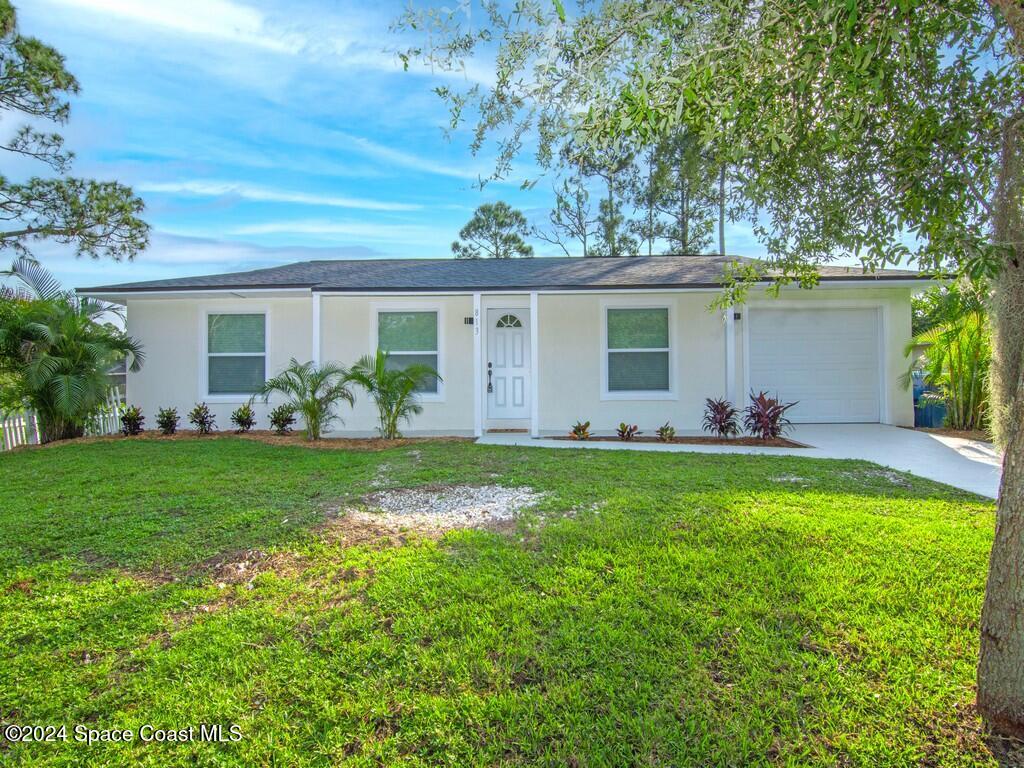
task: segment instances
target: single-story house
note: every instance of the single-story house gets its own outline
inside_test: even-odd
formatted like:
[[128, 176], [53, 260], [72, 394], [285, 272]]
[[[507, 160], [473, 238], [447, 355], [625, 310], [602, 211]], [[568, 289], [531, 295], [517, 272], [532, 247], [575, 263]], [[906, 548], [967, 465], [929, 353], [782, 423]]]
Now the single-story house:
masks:
[[[617, 259], [543, 258], [500, 260], [409, 259], [310, 261], [244, 272], [83, 288], [79, 293], [127, 306], [127, 330], [146, 347], [146, 365], [127, 375], [127, 400], [151, 418], [159, 407], [176, 407], [182, 415], [200, 400], [209, 403], [221, 428], [229, 428], [229, 413], [292, 358], [348, 364], [380, 346], [397, 362], [426, 362], [441, 374], [422, 391], [423, 413], [406, 427], [407, 434], [479, 435], [489, 430], [526, 430], [535, 435], [565, 433], [576, 420], [590, 421], [594, 430], [608, 433], [625, 420], [648, 432], [667, 421], [681, 431], [699, 430], [707, 397], [726, 397], [742, 407], [750, 391], [765, 391], [798, 404], [791, 412], [794, 422], [872, 422], [913, 425], [912, 393], [898, 382], [908, 365], [904, 350], [911, 337], [911, 294], [927, 283], [915, 271], [887, 270], [869, 274], [841, 267], [822, 267], [820, 284], [812, 291], [788, 286], [775, 298], [759, 287], [744, 305], [725, 310], [708, 308], [721, 289], [723, 269], [733, 258], [685, 256]], [[342, 406], [334, 434], [371, 435], [377, 422], [373, 404], [359, 395], [354, 409]], [[259, 427], [267, 427], [268, 406], [257, 400]]]

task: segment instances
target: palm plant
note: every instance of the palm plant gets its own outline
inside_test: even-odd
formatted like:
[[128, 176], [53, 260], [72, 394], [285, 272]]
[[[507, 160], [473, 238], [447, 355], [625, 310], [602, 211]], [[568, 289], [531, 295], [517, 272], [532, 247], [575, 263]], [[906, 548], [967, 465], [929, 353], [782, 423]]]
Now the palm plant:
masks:
[[356, 362], [349, 371], [349, 380], [366, 390], [376, 404], [379, 421], [378, 429], [383, 439], [395, 439], [401, 436], [398, 426], [401, 421], [410, 421], [412, 416], [420, 414], [423, 410], [417, 398], [417, 389], [433, 377], [439, 378], [437, 371], [427, 365], [413, 364], [400, 368], [389, 364], [389, 358], [384, 350], [378, 349], [375, 355], [365, 355]]
[[0, 370], [9, 388], [4, 401], [21, 400], [37, 413], [43, 442], [81, 436], [90, 417], [107, 399], [111, 384], [109, 371], [120, 360], [127, 359], [131, 371], [139, 371], [144, 360], [141, 344], [104, 318], [111, 315], [123, 317], [120, 308], [90, 299], [81, 299], [72, 292], [62, 290], [53, 275], [32, 259], [21, 256], [0, 276], [16, 278], [18, 285], [0, 290], [0, 303], [3, 307], [3, 322], [0, 326]]
[[[915, 302], [915, 335], [906, 349], [908, 356], [915, 346], [927, 347], [921, 362], [925, 382], [935, 391], [924, 396], [944, 401], [947, 409], [947, 425], [952, 428], [968, 430], [983, 429], [986, 425], [988, 402], [988, 379], [991, 356], [991, 334], [986, 309], [984, 286], [958, 282], [948, 288], [930, 291]], [[912, 370], [902, 377], [903, 386], [910, 386]]]
[[334, 363], [317, 364], [311, 361], [302, 363], [292, 358], [286, 368], [276, 376], [266, 381], [260, 392], [265, 403], [273, 392], [277, 392], [287, 396], [289, 405], [304, 418], [306, 440], [320, 440], [323, 431], [339, 418], [336, 412], [338, 401], [346, 401], [350, 406], [354, 404], [354, 396], [347, 385], [348, 371], [341, 365]]

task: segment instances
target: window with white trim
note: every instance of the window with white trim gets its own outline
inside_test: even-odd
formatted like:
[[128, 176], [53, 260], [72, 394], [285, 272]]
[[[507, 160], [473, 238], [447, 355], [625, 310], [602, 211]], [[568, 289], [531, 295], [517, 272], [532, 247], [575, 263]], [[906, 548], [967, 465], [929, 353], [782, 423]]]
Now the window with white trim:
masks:
[[266, 370], [266, 318], [264, 313], [209, 313], [207, 317], [207, 388], [209, 395], [250, 395], [256, 393], [265, 382]]
[[608, 308], [606, 316], [607, 346], [607, 389], [608, 393], [625, 392], [670, 392], [670, 360], [669, 313], [666, 307], [645, 307], [641, 308]]
[[[438, 311], [415, 311], [378, 311], [378, 347], [388, 353], [388, 366], [399, 369], [414, 364], [426, 365], [435, 370], [439, 371], [438, 318]], [[437, 394], [440, 388], [437, 376], [426, 379], [417, 391], [426, 394]]]

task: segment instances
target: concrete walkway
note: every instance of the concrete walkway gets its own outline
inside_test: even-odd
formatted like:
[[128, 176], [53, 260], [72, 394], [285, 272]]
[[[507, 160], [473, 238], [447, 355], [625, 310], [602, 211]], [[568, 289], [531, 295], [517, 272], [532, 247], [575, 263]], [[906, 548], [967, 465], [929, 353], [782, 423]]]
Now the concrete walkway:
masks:
[[617, 442], [578, 442], [548, 439], [532, 439], [524, 434], [487, 434], [477, 441], [483, 444], [567, 448], [774, 455], [787, 455], [831, 459], [862, 459], [944, 483], [992, 498], [996, 497], [999, 488], [1001, 458], [990, 443], [945, 436], [878, 424], [817, 424], [796, 426], [788, 437], [813, 447], [804, 449], [766, 448], [742, 446], [693, 445], [645, 443], [624, 444]]

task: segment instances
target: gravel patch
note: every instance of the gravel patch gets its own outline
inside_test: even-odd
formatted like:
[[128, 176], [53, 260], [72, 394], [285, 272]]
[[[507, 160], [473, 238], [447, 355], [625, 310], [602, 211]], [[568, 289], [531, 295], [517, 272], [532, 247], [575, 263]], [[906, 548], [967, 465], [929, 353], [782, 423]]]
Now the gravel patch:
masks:
[[377, 468], [376, 473], [370, 484], [374, 488], [383, 488], [390, 484], [391, 480], [390, 474], [393, 468], [389, 463], [382, 463]]
[[794, 484], [809, 485], [810, 481], [806, 478], [796, 475], [786, 474], [788, 475], [780, 475], [771, 477], [771, 480], [776, 483], [789, 483]]
[[430, 489], [401, 489], [378, 492], [364, 498], [366, 508], [350, 508], [343, 510], [346, 519], [356, 522], [436, 531], [449, 529], [486, 527], [514, 520], [521, 512], [536, 505], [545, 496], [528, 487], [486, 486], [452, 486]]

